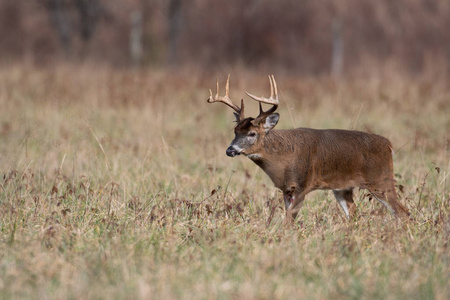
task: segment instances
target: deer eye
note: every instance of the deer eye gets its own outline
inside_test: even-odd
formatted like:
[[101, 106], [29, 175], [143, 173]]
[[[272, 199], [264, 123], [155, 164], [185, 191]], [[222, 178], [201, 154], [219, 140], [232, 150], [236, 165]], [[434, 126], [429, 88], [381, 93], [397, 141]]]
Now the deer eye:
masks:
[[255, 137], [256, 136], [256, 132], [252, 131], [251, 130], [248, 134], [249, 137]]

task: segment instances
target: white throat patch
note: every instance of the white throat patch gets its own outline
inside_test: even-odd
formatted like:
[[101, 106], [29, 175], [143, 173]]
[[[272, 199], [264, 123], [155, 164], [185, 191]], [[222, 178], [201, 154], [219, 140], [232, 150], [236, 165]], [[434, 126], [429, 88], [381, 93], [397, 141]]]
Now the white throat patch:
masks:
[[255, 154], [248, 154], [247, 157], [248, 157], [252, 160], [258, 160], [262, 159], [262, 155], [258, 153], [253, 153]]

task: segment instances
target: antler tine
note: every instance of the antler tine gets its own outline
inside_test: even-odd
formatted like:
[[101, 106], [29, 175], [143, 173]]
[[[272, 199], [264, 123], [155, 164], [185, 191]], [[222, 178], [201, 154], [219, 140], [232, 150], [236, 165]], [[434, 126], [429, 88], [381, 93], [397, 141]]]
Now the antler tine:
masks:
[[273, 88], [274, 90], [273, 83], [273, 79], [272, 81], [273, 76], [272, 74], [272, 78], [270, 75], [268, 75], [270, 84], [270, 89], [271, 91], [270, 98], [273, 98]]
[[[258, 97], [255, 96], [247, 92], [246, 92], [248, 96], [255, 100], [259, 102], [259, 108], [260, 112], [255, 121], [258, 123], [266, 117], [270, 115], [275, 112], [279, 104], [278, 94], [276, 81], [275, 80], [274, 75], [269, 75], [270, 90], [271, 90], [270, 98]], [[262, 103], [269, 104], [273, 105], [269, 110], [265, 111], [262, 108]]]
[[210, 96], [207, 100], [208, 103], [221, 102], [227, 105], [233, 109], [234, 110], [235, 110], [240, 120], [244, 119], [244, 114], [243, 116], [244, 110], [243, 101], [241, 101], [241, 107], [238, 106], [233, 103], [229, 97], [229, 83], [230, 75], [228, 75], [227, 81], [225, 89], [225, 96], [219, 96], [219, 83], [217, 78], [216, 81], [216, 87], [217, 91], [215, 96], [213, 97], [211, 89], [210, 92]]
[[277, 85], [273, 74], [270, 76], [272, 76], [272, 80], [275, 92], [275, 97], [277, 100], [278, 103], [278, 96]]
[[257, 101], [268, 104], [277, 105], [279, 104], [278, 94], [276, 82], [273, 75], [269, 76], [269, 80], [271, 91], [271, 93], [270, 98], [264, 98], [263, 96], [259, 97], [256, 96], [247, 92], [246, 93], [249, 97]]
[[216, 98], [220, 97], [219, 96], [219, 87], [218, 78], [216, 78]]
[[226, 93], [225, 95], [228, 99], [229, 97], [229, 84], [230, 74], [229, 74], [227, 79], [226, 86]]

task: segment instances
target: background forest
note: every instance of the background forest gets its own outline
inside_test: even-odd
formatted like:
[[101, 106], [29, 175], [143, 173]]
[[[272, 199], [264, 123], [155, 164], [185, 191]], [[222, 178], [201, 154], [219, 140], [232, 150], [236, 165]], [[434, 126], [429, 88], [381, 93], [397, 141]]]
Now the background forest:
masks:
[[114, 66], [137, 65], [141, 66], [192, 65], [208, 69], [224, 64], [240, 64], [252, 68], [264, 67], [271, 70], [287, 70], [303, 74], [352, 74], [356, 72], [371, 73], [387, 66], [414, 74], [430, 71], [433, 67], [448, 72], [450, 57], [450, 3], [445, 0], [381, 0], [377, 1], [343, 0], [334, 1], [286, 0], [279, 1], [257, 0], [242, 1], [234, 0], [207, 1], [203, 0], [156, 0], [152, 1], [140, 0], [29, 0], [23, 1], [3, 0], [0, 4], [1, 61], [8, 62], [24, 60], [40, 65], [57, 61], [81, 61], [90, 60]]

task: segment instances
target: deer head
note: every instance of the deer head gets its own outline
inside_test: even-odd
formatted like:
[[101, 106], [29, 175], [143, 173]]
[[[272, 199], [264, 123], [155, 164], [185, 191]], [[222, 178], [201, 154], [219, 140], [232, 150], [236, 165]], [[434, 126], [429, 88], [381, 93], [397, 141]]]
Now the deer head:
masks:
[[[210, 89], [210, 97], [207, 101], [210, 103], [217, 102], [221, 102], [229, 106], [235, 110], [234, 114], [236, 118], [237, 125], [234, 129], [235, 137], [226, 151], [227, 156], [233, 157], [242, 154], [249, 156], [256, 155], [263, 146], [263, 142], [265, 135], [278, 124], [279, 114], [275, 112], [279, 104], [277, 88], [276, 82], [272, 74], [269, 78], [271, 93], [270, 98], [257, 97], [247, 92], [246, 94], [251, 98], [259, 102], [260, 114], [255, 118], [244, 118], [244, 102], [242, 98], [241, 103], [241, 107], [239, 107], [233, 103], [229, 97], [229, 75], [227, 80], [225, 96], [219, 96], [219, 85], [217, 80], [217, 92], [214, 98]], [[265, 111], [262, 108], [262, 103], [274, 105], [269, 110]]]

